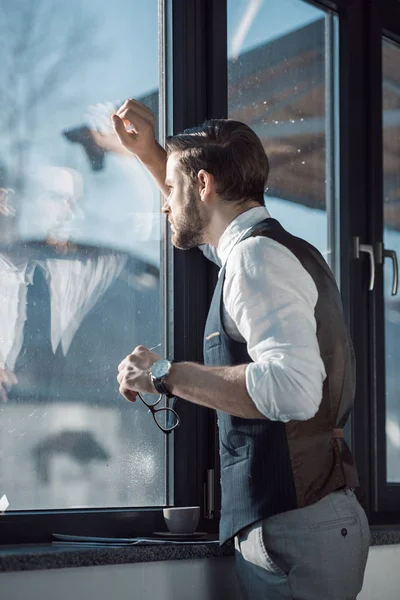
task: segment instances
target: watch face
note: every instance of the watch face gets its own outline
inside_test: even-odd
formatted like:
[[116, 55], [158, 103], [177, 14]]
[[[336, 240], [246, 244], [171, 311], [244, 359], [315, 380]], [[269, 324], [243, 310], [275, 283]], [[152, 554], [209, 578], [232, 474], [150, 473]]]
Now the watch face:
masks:
[[169, 371], [170, 367], [170, 363], [171, 362], [166, 359], [162, 359], [155, 362], [151, 368], [151, 373], [154, 378], [159, 379], [160, 379], [167, 375]]

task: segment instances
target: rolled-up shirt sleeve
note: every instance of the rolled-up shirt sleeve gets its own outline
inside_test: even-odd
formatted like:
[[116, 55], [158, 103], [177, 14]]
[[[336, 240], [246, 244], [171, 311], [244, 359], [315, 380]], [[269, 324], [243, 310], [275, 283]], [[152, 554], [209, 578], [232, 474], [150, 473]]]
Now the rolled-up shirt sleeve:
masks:
[[295, 256], [284, 246], [266, 237], [248, 238], [236, 246], [228, 259], [224, 287], [224, 301], [227, 333], [235, 326], [239, 335], [247, 344], [247, 350], [253, 362], [246, 367], [246, 384], [247, 390], [258, 410], [267, 418], [275, 421], [306, 420], [312, 418], [318, 410], [322, 397], [322, 386], [326, 375], [318, 344], [314, 311], [318, 296], [314, 281]]

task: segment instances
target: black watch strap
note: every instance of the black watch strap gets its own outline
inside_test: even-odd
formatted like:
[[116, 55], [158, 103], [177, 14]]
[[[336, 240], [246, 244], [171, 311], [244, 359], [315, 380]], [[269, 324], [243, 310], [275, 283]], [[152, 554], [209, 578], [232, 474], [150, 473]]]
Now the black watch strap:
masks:
[[168, 398], [172, 398], [173, 396], [168, 390], [165, 384], [162, 380], [159, 380], [153, 379], [153, 384], [158, 393], [166, 395]]

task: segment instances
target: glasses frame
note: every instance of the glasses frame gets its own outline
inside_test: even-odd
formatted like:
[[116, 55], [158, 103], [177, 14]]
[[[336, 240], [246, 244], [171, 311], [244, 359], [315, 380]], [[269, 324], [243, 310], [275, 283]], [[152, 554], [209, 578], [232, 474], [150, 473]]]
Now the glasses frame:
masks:
[[[158, 399], [155, 403], [151, 404], [147, 403], [138, 391], [137, 395], [140, 399], [150, 411], [152, 414], [153, 419], [159, 429], [165, 434], [169, 434], [177, 428], [180, 424], [180, 418], [178, 414], [175, 410], [171, 408], [166, 406], [167, 407], [155, 408], [160, 403], [164, 396], [164, 394], [160, 394]], [[162, 427], [158, 422], [155, 416], [157, 412], [169, 412], [173, 414], [176, 419], [176, 424], [172, 427], [168, 429]]]

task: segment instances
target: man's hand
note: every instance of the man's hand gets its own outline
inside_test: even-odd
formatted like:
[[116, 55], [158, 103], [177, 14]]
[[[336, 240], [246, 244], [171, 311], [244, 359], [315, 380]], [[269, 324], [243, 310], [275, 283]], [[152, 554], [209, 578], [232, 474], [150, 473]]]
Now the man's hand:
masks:
[[122, 361], [118, 367], [118, 375], [117, 379], [120, 386], [118, 391], [129, 401], [134, 402], [138, 392], [158, 394], [153, 385], [149, 373], [150, 369], [154, 362], [162, 358], [144, 346], [138, 346]]
[[128, 99], [112, 117], [114, 129], [122, 145], [123, 146], [145, 163], [150, 161], [158, 146], [155, 136], [155, 124], [154, 115], [148, 107], [141, 103], [133, 99]]
[[113, 126], [120, 144], [127, 150], [136, 155], [139, 159], [150, 172], [164, 196], [168, 198], [169, 192], [169, 188], [165, 185], [167, 156], [165, 150], [160, 146], [155, 138], [154, 116], [149, 108], [143, 104], [133, 99], [128, 99], [112, 117]]
[[14, 373], [9, 370], [10, 369], [0, 367], [0, 402], [7, 402], [8, 398], [7, 394], [11, 389], [12, 385], [17, 384], [18, 382], [17, 378]]

